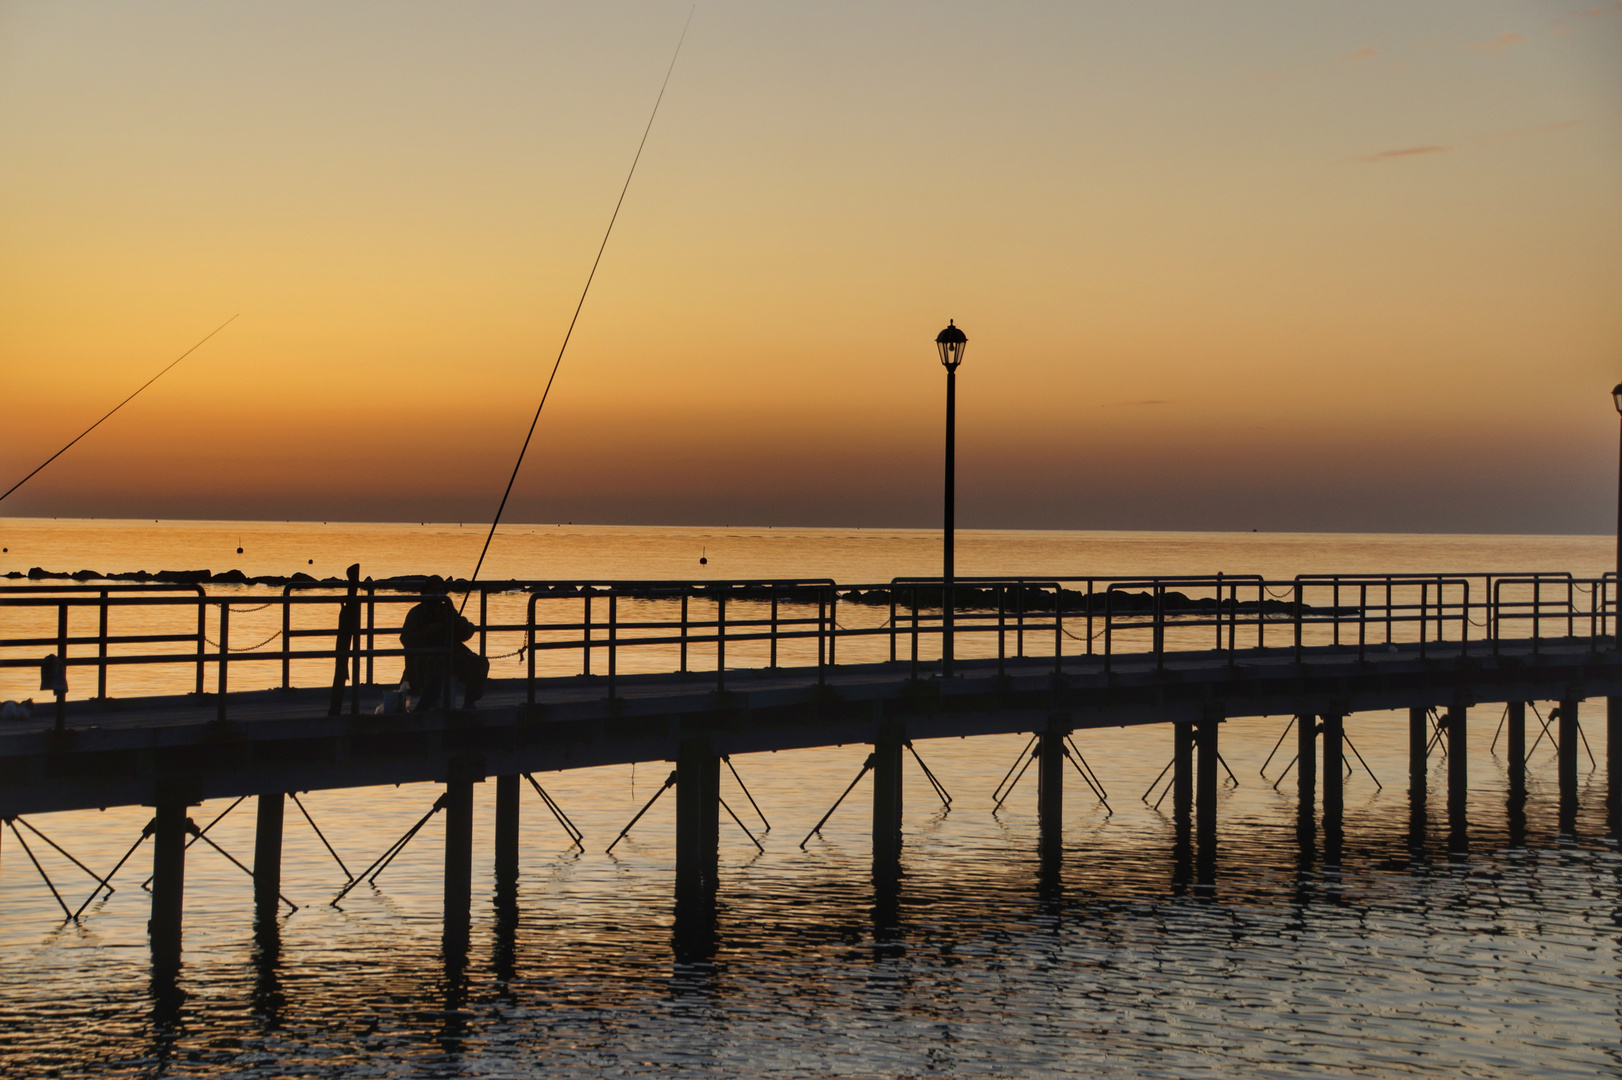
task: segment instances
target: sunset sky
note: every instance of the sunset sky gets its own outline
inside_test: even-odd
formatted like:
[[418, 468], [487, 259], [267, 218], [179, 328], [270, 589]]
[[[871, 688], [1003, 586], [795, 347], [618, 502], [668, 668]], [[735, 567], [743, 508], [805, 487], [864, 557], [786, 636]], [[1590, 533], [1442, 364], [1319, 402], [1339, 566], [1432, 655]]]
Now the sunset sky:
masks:
[[[1622, 376], [1622, 3], [729, 4], [702, 1], [507, 513], [514, 522], [930, 526], [938, 520], [944, 378], [931, 341], [951, 317], [971, 339], [959, 380], [959, 524], [970, 527], [1606, 532], [1615, 526], [1618, 420], [1607, 393]], [[4, 515], [487, 521], [500, 496], [689, 10], [687, 4], [0, 4], [0, 358], [5, 404], [1, 491], [229, 316], [238, 320], [1, 505]]]

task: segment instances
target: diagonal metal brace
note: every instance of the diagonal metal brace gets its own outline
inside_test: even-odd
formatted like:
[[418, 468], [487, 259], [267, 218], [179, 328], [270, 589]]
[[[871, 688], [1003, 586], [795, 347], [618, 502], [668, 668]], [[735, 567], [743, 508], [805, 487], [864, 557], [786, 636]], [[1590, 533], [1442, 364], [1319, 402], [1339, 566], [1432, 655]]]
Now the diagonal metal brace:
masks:
[[569, 836], [574, 846], [584, 852], [583, 839], [583, 834], [561, 808], [559, 804], [544, 789], [535, 779], [531, 773], [523, 774]]
[[[242, 863], [207, 836], [188, 817], [187, 822], [187, 829], [197, 839], [207, 844], [248, 875], [251, 879], [256, 877], [254, 871]], [[298, 906], [294, 904], [278, 891], [278, 897], [281, 902], [288, 904], [291, 913], [298, 911]]]
[[876, 755], [871, 753], [867, 757], [857, 775], [828, 811], [800, 843], [799, 847], [803, 850], [810, 839], [819, 833], [823, 826], [866, 773], [873, 768], [876, 762]]
[[664, 792], [677, 783], [678, 771], [673, 769], [664, 783], [621, 831], [612, 843], [606, 849], [605, 854], [611, 853], [615, 846], [627, 835], [630, 830], [653, 805]]
[[442, 793], [436, 800], [431, 809], [398, 840], [391, 844], [389, 848], [359, 875], [351, 879], [329, 903], [333, 907], [363, 880], [370, 878], [375, 885], [375, 877], [421, 829], [433, 815], [444, 809], [448, 802], [448, 794]]
[[943, 785], [917, 752], [910, 740], [904, 740], [903, 745], [909, 750], [931, 784], [944, 807], [950, 809], [952, 798]]
[[[108, 874], [104, 880], [111, 891], [110, 881], [134, 853], [141, 843], [154, 834], [157, 825], [156, 818], [152, 818], [144, 827], [140, 835]], [[99, 895], [101, 890], [99, 885], [73, 914], [73, 918], [77, 919], [89, 905]]]

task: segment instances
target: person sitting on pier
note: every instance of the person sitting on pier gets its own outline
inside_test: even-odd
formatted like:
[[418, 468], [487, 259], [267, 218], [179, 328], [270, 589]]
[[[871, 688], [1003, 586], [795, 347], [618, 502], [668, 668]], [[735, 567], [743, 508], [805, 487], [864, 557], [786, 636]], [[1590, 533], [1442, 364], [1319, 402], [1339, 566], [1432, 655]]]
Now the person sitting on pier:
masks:
[[483, 696], [489, 672], [489, 661], [463, 644], [475, 634], [475, 626], [458, 612], [450, 599], [442, 597], [423, 601], [407, 612], [400, 634], [401, 644], [409, 651], [405, 658], [405, 678], [411, 694], [419, 697], [418, 709], [440, 707], [452, 676], [464, 686], [463, 708], [471, 708]]

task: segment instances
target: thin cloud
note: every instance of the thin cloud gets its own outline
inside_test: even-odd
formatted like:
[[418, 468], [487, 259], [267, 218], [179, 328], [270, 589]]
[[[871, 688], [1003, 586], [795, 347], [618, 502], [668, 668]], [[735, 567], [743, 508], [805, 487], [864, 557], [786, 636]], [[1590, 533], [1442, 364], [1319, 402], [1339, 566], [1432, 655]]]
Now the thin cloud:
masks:
[[1371, 59], [1379, 55], [1378, 50], [1371, 47], [1362, 47], [1348, 54], [1341, 59], [1345, 62], [1355, 63]]
[[1468, 47], [1473, 50], [1494, 53], [1504, 52], [1510, 48], [1524, 43], [1525, 39], [1521, 35], [1510, 32], [1504, 32], [1492, 41], [1470, 43]]
[[1346, 160], [1356, 161], [1366, 163], [1377, 163], [1411, 157], [1449, 152], [1452, 148], [1447, 146], [1435, 145], [1395, 149], [1384, 151], [1371, 155]]
[[1153, 406], [1171, 404], [1173, 399], [1148, 399], [1148, 400], [1101, 403], [1098, 408]]

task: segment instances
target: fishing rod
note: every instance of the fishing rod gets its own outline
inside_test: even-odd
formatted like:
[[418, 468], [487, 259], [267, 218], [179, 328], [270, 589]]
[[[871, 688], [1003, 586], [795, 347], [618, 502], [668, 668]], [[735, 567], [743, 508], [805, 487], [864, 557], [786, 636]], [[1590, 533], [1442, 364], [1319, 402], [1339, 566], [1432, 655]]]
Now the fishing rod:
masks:
[[239, 313], [232, 316], [210, 333], [144, 383], [111, 410], [15, 484], [0, 496], [2, 501], [114, 414], [158, 379], [217, 334], [238, 317]]
[[[534, 416], [486, 538], [470, 582], [476, 581], [500, 520], [565, 352], [632, 179], [684, 41], [695, 8], [690, 11], [646, 127], [597, 254], [595, 258]], [[462, 602], [464, 609], [470, 593], [465, 593]]]

